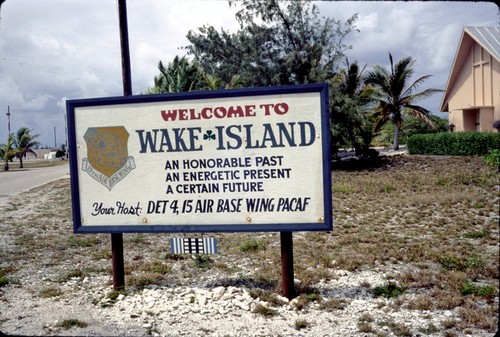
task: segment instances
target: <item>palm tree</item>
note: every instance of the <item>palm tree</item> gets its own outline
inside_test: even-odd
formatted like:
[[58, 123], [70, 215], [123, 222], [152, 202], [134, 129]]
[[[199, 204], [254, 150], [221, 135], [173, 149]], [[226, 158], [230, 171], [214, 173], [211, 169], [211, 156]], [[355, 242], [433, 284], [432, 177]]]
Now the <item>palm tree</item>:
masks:
[[374, 132], [378, 131], [384, 124], [391, 120], [395, 127], [394, 141], [393, 146], [394, 150], [399, 150], [399, 134], [402, 126], [404, 115], [410, 114], [422, 120], [433, 127], [433, 122], [429, 119], [430, 112], [426, 109], [420, 106], [413, 104], [418, 100], [426, 98], [433, 94], [443, 90], [437, 89], [427, 89], [423, 91], [414, 93], [420, 85], [432, 75], [427, 75], [420, 77], [408, 86], [409, 82], [414, 72], [413, 66], [415, 62], [411, 57], [407, 57], [400, 60], [394, 65], [392, 56], [389, 52], [390, 64], [390, 71], [379, 65], [375, 65], [372, 71], [368, 73], [367, 83], [374, 84], [378, 89], [371, 98], [378, 102], [378, 107], [374, 112], [375, 121]]
[[34, 147], [41, 144], [35, 140], [40, 135], [33, 135], [29, 129], [25, 127], [21, 127], [17, 132], [14, 138], [14, 146], [16, 149], [16, 156], [20, 161], [20, 168], [23, 168], [23, 157], [28, 153], [33, 153], [36, 157], [36, 153], [33, 150]]
[[346, 68], [339, 71], [331, 80], [332, 88], [330, 102], [331, 100], [332, 135], [336, 145], [349, 144], [355, 149], [356, 155], [361, 155], [368, 154], [369, 147], [372, 139], [372, 131], [371, 122], [368, 117], [372, 101], [370, 96], [373, 94], [374, 88], [365, 84], [365, 77], [364, 73], [365, 67], [360, 68], [356, 61], [351, 64], [346, 59]]
[[184, 56], [183, 57], [175, 56], [174, 60], [165, 67], [161, 60], [158, 65], [158, 69], [160, 70], [160, 74], [154, 78], [154, 87], [147, 90], [147, 94], [175, 93], [173, 92], [186, 92], [199, 89], [201, 84], [203, 75], [199, 67], [194, 63], [190, 63], [188, 59]]
[[14, 139], [12, 134], [9, 134], [8, 141], [7, 139], [7, 144], [4, 144], [0, 145], [0, 156], [4, 161], [4, 171], [8, 171], [9, 169], [9, 161], [14, 157], [15, 157], [16, 153], [15, 149], [13, 147], [14, 143]]

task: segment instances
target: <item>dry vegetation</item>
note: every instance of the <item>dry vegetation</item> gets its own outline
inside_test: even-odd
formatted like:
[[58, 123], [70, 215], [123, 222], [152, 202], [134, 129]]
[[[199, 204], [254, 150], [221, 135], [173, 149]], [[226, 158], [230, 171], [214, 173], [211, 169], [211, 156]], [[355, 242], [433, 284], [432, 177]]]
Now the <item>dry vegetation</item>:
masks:
[[[322, 299], [316, 288], [318, 282], [335, 278], [335, 270], [361, 271], [366, 270], [394, 270], [384, 286], [374, 287], [368, 283], [362, 286], [371, 289], [373, 295], [392, 299], [381, 304], [413, 310], [459, 310], [460, 321], [451, 320], [442, 326], [422, 326], [421, 334], [443, 331], [444, 336], [453, 336], [477, 329], [494, 332], [498, 325], [499, 233], [499, 176], [478, 157], [448, 157], [399, 156], [385, 159], [379, 167], [368, 169], [346, 170], [335, 169], [332, 173], [335, 224], [332, 232], [294, 233], [295, 277], [301, 282], [297, 286], [300, 296], [297, 305], [304, 308], [313, 300], [325, 310], [340, 310], [348, 304], [344, 299]], [[18, 196], [0, 215], [0, 242], [1, 246], [0, 285], [12, 283], [41, 270], [52, 283], [33, 283], [32, 291], [42, 297], [62, 296], [65, 292], [56, 285], [72, 278], [84, 278], [89, 275], [111, 275], [110, 235], [106, 234], [92, 235], [72, 235], [69, 180], [61, 180]], [[257, 296], [276, 306], [281, 305], [274, 295], [280, 288], [279, 233], [242, 233], [238, 234], [207, 234], [219, 238], [219, 255], [190, 257], [170, 254], [167, 240], [176, 234], [125, 234], [124, 241], [127, 291], [132, 292], [150, 284], [175, 286], [197, 283], [209, 286], [228, 285], [245, 285], [252, 289], [252, 296]], [[359, 320], [359, 332], [380, 335], [380, 327], [387, 326], [398, 336], [408, 335], [407, 328], [400, 322], [374, 322], [372, 317], [366, 316]], [[296, 330], [306, 327], [307, 322], [297, 321]], [[0, 290], [0, 302], [5, 291], [3, 286]], [[271, 315], [274, 311], [267, 311], [262, 315]]]

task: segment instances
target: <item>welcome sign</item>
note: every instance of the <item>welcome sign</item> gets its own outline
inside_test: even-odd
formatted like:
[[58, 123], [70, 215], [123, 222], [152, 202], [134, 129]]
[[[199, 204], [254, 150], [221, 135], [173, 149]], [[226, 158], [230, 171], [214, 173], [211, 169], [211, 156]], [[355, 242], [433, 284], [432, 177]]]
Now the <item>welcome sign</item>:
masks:
[[176, 94], [131, 96], [67, 101], [69, 147], [74, 231], [78, 233], [159, 232], [207, 232], [332, 230], [330, 135], [327, 84], [306, 85], [198, 92]]

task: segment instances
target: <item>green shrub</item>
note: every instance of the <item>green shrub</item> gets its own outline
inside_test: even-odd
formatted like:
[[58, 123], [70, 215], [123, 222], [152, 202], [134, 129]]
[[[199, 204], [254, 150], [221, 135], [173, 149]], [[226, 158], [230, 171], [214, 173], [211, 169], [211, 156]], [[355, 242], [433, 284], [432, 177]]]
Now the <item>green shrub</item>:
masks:
[[457, 132], [453, 133], [443, 132], [442, 133], [413, 135], [408, 140], [407, 146], [410, 154], [441, 155], [467, 156], [480, 155], [487, 155], [489, 151], [500, 149], [500, 133], [494, 132]]
[[460, 292], [464, 295], [473, 295], [485, 297], [494, 297], [496, 293], [496, 291], [494, 287], [490, 285], [476, 285], [469, 281], [466, 281], [460, 289]]
[[211, 255], [205, 254], [194, 254], [193, 256], [193, 260], [194, 262], [196, 267], [202, 269], [210, 269], [213, 262], [213, 261], [210, 256]]
[[10, 283], [13, 283], [13, 281], [10, 277], [9, 279], [6, 274], [7, 274], [8, 270], [4, 269], [5, 268], [0, 267], [0, 287], [2, 287]]
[[397, 297], [403, 293], [404, 289], [400, 287], [396, 284], [392, 282], [390, 282], [386, 285], [381, 286], [373, 288], [373, 293], [375, 297], [379, 297], [392, 298]]
[[498, 148], [494, 148], [496, 149], [490, 149], [486, 155], [484, 159], [485, 163], [493, 168], [497, 170], [500, 170], [500, 149]]
[[438, 261], [444, 269], [455, 271], [464, 271], [468, 269], [478, 269], [484, 267], [485, 261], [481, 257], [476, 255], [473, 255], [466, 258], [462, 258], [453, 256], [442, 256], [438, 258]]

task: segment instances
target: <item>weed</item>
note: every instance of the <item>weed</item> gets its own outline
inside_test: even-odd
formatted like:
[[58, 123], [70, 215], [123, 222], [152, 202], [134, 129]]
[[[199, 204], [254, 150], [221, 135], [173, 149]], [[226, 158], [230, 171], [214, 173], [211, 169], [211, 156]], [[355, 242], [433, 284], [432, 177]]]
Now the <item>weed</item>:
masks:
[[380, 191], [386, 193], [391, 193], [395, 191], [396, 191], [396, 187], [392, 185], [386, 185], [382, 187]]
[[370, 314], [368, 313], [364, 313], [359, 319], [360, 322], [369, 322], [369, 323], [374, 321], [374, 317]]
[[[497, 315], [496, 318], [491, 314], [494, 312], [489, 312], [489, 310], [494, 311], [486, 307], [479, 306], [478, 304], [468, 301], [461, 307], [460, 307], [458, 311], [462, 321], [460, 326], [464, 328], [464, 327], [468, 327], [473, 326], [480, 329], [484, 329], [490, 332], [494, 332], [497, 327]], [[498, 313], [495, 309], [495, 314], [498, 315]], [[497, 309], [498, 307], [494, 308]]]
[[54, 288], [48, 288], [41, 290], [38, 295], [41, 298], [50, 298], [57, 297], [63, 295], [63, 293], [60, 289]]
[[156, 273], [161, 274], [166, 274], [170, 272], [171, 272], [171, 268], [160, 261], [150, 261], [152, 262], [148, 262], [141, 266], [140, 270], [146, 272]]
[[484, 202], [479, 201], [474, 203], [473, 203], [472, 207], [475, 209], [478, 209], [485, 208], [485, 206]]
[[260, 239], [250, 239], [246, 241], [241, 245], [240, 250], [243, 252], [257, 252], [263, 250], [265, 250], [266, 246], [266, 242], [264, 240]]
[[438, 260], [442, 267], [448, 270], [459, 271], [463, 271], [469, 269], [473, 269], [482, 268], [485, 264], [484, 260], [480, 256], [473, 255], [467, 258], [462, 258], [454, 256], [449, 256], [439, 257]]
[[419, 328], [418, 331], [425, 334], [431, 334], [439, 332], [439, 328], [437, 327], [432, 323], [428, 323], [426, 327]]
[[487, 232], [483, 231], [472, 231], [464, 234], [464, 238], [473, 239], [480, 239], [485, 237], [489, 234]]
[[196, 267], [200, 269], [205, 269], [203, 270], [210, 269], [212, 262], [213, 262], [209, 254], [194, 254], [192, 257]]
[[332, 193], [335, 194], [350, 194], [355, 192], [355, 190], [353, 186], [347, 183], [343, 182], [335, 183], [336, 182], [332, 183]]
[[404, 289], [400, 287], [395, 283], [393, 282], [389, 282], [388, 284], [381, 286], [375, 287], [372, 291], [375, 297], [394, 298], [400, 296], [404, 291]]
[[274, 305], [282, 305], [286, 303], [286, 302], [282, 300], [274, 293], [273, 292], [260, 289], [253, 289], [251, 290], [250, 290], [249, 294], [252, 298], [257, 299], [257, 298], [261, 301], [262, 301], [273, 304]]
[[76, 319], [66, 319], [56, 325], [58, 327], [62, 328], [66, 330], [70, 329], [74, 327], [84, 328], [85, 327], [88, 325], [86, 322]]
[[337, 298], [333, 298], [328, 300], [320, 302], [320, 308], [329, 312], [331, 312], [335, 310], [341, 310], [345, 309], [348, 305], [348, 303], [346, 300]]
[[268, 307], [259, 303], [260, 304], [257, 304], [253, 310], [253, 313], [261, 315], [267, 317], [277, 316], [277, 311], [274, 309]]
[[299, 330], [307, 328], [311, 325], [310, 324], [307, 320], [303, 319], [297, 319], [295, 322], [294, 326], [296, 330]]
[[441, 322], [441, 325], [446, 329], [451, 329], [456, 326], [457, 323], [455, 319], [451, 318], [448, 318]]
[[298, 310], [302, 310], [306, 308], [309, 303], [309, 299], [308, 301], [307, 296], [308, 295], [302, 294], [296, 298], [293, 303], [294, 303], [295, 308]]
[[81, 280], [82, 280], [89, 275], [89, 272], [87, 270], [77, 269], [75, 270], [74, 270], [66, 272], [58, 277], [57, 277], [56, 281], [59, 282], [66, 282], [71, 279], [73, 278], [77, 278]]
[[115, 301], [121, 295], [127, 295], [127, 292], [124, 290], [114, 290], [109, 293], [108, 293], [107, 297], [112, 300]]
[[134, 235], [127, 236], [126, 239], [127, 242], [138, 244], [142, 244], [147, 243], [146, 239], [146, 235], [142, 234], [132, 234]]
[[6, 268], [0, 267], [0, 287], [2, 287], [10, 283], [13, 283], [13, 280], [10, 278], [6, 276], [8, 269]]
[[374, 331], [374, 330], [371, 324], [366, 322], [358, 322], [358, 330], [363, 333], [373, 333]]
[[99, 244], [100, 242], [96, 236], [89, 236], [83, 237], [79, 235], [73, 235], [68, 238], [67, 243], [69, 247], [77, 248], [78, 247], [84, 247], [88, 248], [89, 247], [93, 247]]
[[433, 298], [427, 294], [423, 294], [410, 301], [408, 304], [408, 309], [413, 310], [429, 310], [432, 308], [433, 304]]
[[401, 323], [396, 323], [393, 321], [383, 321], [378, 323], [379, 326], [385, 326], [389, 327], [392, 332], [397, 336], [405, 337], [409, 337], [413, 335], [410, 329], [405, 325]]
[[110, 249], [108, 248], [106, 249], [104, 249], [96, 250], [92, 252], [92, 256], [94, 260], [108, 260], [112, 258], [112, 253]]
[[10, 283], [11, 282], [9, 278], [4, 275], [0, 275], [0, 287], [2, 287]]
[[139, 289], [142, 289], [148, 285], [157, 284], [162, 280], [163, 276], [163, 275], [156, 273], [142, 273], [138, 275], [130, 275], [127, 279], [126, 284], [135, 287]]

